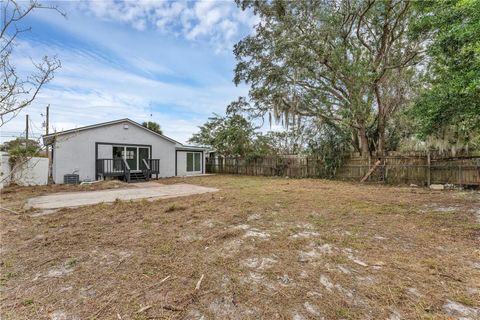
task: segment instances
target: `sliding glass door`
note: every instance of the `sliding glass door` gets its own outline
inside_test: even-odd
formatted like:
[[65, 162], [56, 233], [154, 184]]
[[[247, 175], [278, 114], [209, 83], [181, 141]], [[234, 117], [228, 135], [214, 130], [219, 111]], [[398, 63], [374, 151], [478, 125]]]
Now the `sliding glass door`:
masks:
[[130, 170], [138, 170], [138, 148], [136, 147], [126, 147], [126, 159], [128, 164], [130, 168]]
[[201, 172], [201, 153], [197, 152], [187, 152], [186, 157], [186, 167], [187, 165], [186, 171], [189, 172]]
[[122, 159], [124, 156], [124, 152], [125, 148], [122, 146], [113, 146], [113, 159], [118, 161], [113, 161], [113, 167], [114, 171], [121, 171], [122, 169], [122, 162], [117, 159]]
[[148, 164], [149, 154], [149, 148], [141, 147], [139, 147], [138, 150], [138, 168], [140, 169], [144, 169], [145, 167], [143, 160], [147, 160], [146, 161]]
[[[146, 147], [132, 146], [128, 146], [114, 145], [112, 151], [114, 159], [120, 159], [122, 158], [126, 160], [130, 168], [130, 170], [135, 171], [139, 170], [144, 167], [143, 164], [143, 159], [148, 160], [150, 157], [150, 148]], [[114, 162], [117, 170], [121, 170], [121, 166], [119, 162]]]

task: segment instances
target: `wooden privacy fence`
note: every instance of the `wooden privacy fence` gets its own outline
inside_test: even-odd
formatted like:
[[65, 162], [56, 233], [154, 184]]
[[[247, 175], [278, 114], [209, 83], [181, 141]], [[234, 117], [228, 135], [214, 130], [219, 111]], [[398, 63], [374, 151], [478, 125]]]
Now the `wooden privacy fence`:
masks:
[[[332, 176], [326, 168], [326, 164], [320, 159], [316, 157], [296, 156], [282, 156], [278, 157], [267, 157], [252, 159], [214, 157], [216, 158], [207, 158], [206, 169], [208, 173], [236, 174], [258, 176], [286, 176], [294, 178], [331, 178], [343, 180], [355, 180], [360, 181], [367, 173], [377, 159], [355, 156], [346, 158], [341, 166], [334, 171]], [[410, 156], [403, 156], [395, 155], [382, 158], [382, 163], [367, 180], [392, 184], [415, 184], [423, 187], [432, 184], [480, 185], [480, 157], [440, 158], [430, 159], [428, 155]]]

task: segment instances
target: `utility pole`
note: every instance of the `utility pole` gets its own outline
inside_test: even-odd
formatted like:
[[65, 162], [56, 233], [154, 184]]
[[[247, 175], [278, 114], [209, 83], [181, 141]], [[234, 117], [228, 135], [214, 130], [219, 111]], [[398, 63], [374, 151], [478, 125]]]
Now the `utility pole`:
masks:
[[[48, 160], [48, 182], [51, 183], [53, 179], [52, 178], [52, 157], [50, 152], [50, 148], [48, 144], [46, 145], [46, 149]], [[49, 111], [50, 103], [46, 108], [46, 112], [45, 129], [46, 135], [50, 134], [49, 133]], [[53, 149], [52, 147], [52, 151], [53, 153]]]
[[29, 132], [29, 116], [27, 113], [26, 118], [26, 135], [25, 146], [26, 150], [28, 148]]
[[46, 108], [46, 125], [45, 123], [46, 129], [46, 135], [50, 134], [49, 133], [49, 106], [50, 106], [49, 104]]

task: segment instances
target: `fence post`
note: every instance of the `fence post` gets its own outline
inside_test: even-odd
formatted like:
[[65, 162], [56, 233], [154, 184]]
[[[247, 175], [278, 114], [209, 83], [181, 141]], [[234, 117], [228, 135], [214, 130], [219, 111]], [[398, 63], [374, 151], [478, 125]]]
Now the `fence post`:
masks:
[[459, 165], [459, 169], [458, 167], [459, 171], [459, 184], [461, 188], [462, 185], [462, 166], [460, 161]]
[[387, 161], [387, 157], [385, 157], [383, 165], [383, 181], [386, 185], [387, 181], [388, 174]]
[[[368, 158], [368, 168], [367, 173], [371, 168], [371, 156], [369, 153]], [[371, 176], [369, 176], [368, 179], [368, 181], [371, 181]]]
[[309, 178], [310, 176], [309, 162], [309, 158], [307, 155], [306, 160], [306, 177]]
[[408, 184], [409, 184], [410, 176], [410, 165], [408, 164], [404, 167], [406, 167], [406, 178], [405, 183]]
[[431, 163], [430, 152], [428, 152], [427, 155], [427, 187], [430, 187], [431, 183]]

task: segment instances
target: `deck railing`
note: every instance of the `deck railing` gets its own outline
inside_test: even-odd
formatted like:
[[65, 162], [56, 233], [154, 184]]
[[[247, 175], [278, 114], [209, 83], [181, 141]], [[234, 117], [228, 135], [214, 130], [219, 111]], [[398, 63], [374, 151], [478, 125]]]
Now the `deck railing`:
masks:
[[154, 174], [156, 175], [157, 179], [160, 172], [160, 159], [142, 159], [142, 161], [140, 164], [140, 168], [144, 174], [147, 178], [148, 180]]
[[151, 169], [151, 173], [154, 174], [159, 174], [160, 172], [160, 159], [148, 159], [149, 165]]
[[127, 162], [124, 158], [115, 158], [111, 159], [96, 159], [96, 173], [97, 177], [101, 177], [102, 178], [110, 176], [114, 177], [118, 177], [123, 176], [128, 183], [130, 180], [130, 173], [131, 169]]
[[[112, 158], [108, 159], [96, 159], [96, 178], [115, 177], [123, 177], [124, 181], [130, 182], [131, 175], [132, 171], [127, 161], [123, 158]], [[150, 179], [153, 174], [155, 173], [157, 180], [160, 172], [160, 159], [142, 159], [139, 164], [139, 168], [142, 172], [147, 180]]]
[[141, 163], [140, 164], [140, 168], [145, 177], [147, 181], [150, 179], [151, 175], [151, 168], [147, 160], [149, 159], [142, 159]]

